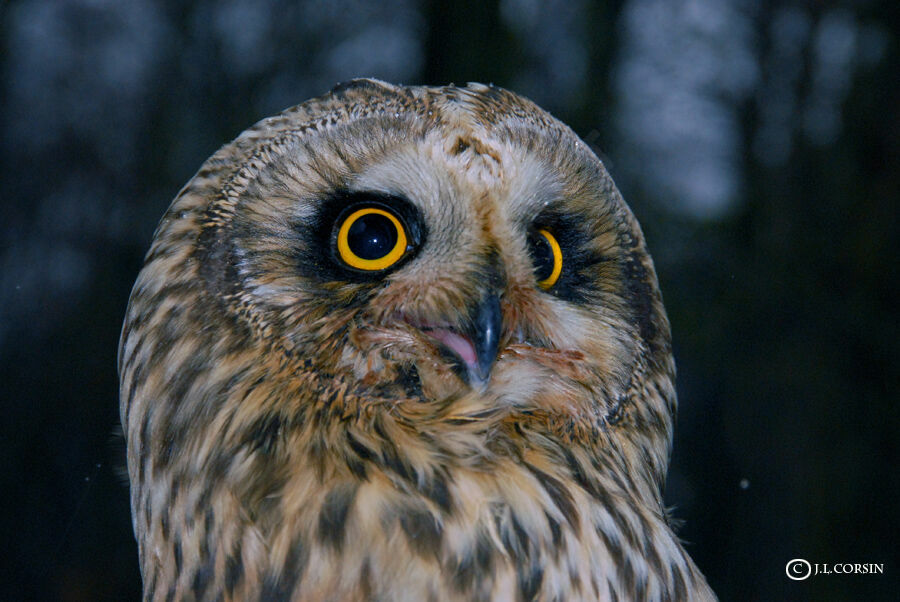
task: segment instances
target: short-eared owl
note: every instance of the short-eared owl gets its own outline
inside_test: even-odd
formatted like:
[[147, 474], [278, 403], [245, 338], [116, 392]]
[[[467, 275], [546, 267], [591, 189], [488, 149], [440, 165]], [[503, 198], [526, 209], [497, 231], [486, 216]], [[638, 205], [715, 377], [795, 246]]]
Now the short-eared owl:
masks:
[[600, 161], [568, 128], [524, 98], [493, 86], [403, 87], [359, 79], [257, 124], [213, 155], [179, 194], [162, 220], [132, 294], [120, 345], [121, 419], [126, 434], [133, 514], [146, 600], [366, 600], [708, 600], [714, 595], [670, 528], [661, 499], [676, 405], [669, 327], [641, 230]]

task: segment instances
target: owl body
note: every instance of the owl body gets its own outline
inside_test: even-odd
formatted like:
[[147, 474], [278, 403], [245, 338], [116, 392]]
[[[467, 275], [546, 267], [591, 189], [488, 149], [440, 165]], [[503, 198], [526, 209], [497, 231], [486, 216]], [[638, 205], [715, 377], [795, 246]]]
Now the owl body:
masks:
[[255, 125], [210, 158], [177, 197], [161, 222], [131, 297], [120, 346], [121, 414], [127, 441], [134, 528], [138, 539], [145, 599], [248, 600], [707, 600], [715, 597], [669, 527], [662, 500], [676, 400], [669, 328], [641, 231], [601, 163], [569, 129], [520, 96], [494, 87], [399, 87], [372, 80], [358, 80]]

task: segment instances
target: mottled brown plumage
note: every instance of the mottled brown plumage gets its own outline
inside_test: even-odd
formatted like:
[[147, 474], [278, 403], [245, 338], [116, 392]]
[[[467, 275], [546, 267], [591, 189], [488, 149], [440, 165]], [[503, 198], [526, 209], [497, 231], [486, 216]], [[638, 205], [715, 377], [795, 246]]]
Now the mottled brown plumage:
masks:
[[[120, 346], [121, 406], [145, 599], [232, 600], [708, 600], [714, 596], [669, 527], [661, 499], [676, 403], [669, 328], [641, 231], [598, 158], [566, 127], [520, 96], [494, 87], [400, 87], [361, 79], [257, 124], [213, 155], [180, 193], [162, 220], [131, 298]], [[335, 229], [345, 207], [374, 202], [407, 221], [411, 243], [400, 262], [381, 273], [350, 270], [335, 250]], [[533, 236], [542, 227], [558, 237], [564, 263], [558, 282], [546, 290], [537, 285]]]

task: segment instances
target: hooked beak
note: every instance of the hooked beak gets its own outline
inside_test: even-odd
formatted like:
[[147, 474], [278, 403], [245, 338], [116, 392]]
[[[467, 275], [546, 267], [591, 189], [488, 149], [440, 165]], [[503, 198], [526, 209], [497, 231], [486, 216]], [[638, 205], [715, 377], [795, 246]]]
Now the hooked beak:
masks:
[[474, 366], [469, 366], [469, 383], [484, 386], [490, 376], [491, 369], [498, 355], [499, 342], [502, 326], [502, 316], [499, 301], [499, 297], [495, 294], [488, 294], [473, 307], [471, 334], [475, 350], [475, 361]]
[[443, 347], [452, 352], [461, 376], [471, 385], [483, 388], [489, 379], [492, 367], [497, 358], [502, 327], [502, 317], [498, 295], [490, 292], [470, 307], [467, 328], [461, 332], [448, 328], [437, 327], [423, 328], [430, 336], [442, 343]]

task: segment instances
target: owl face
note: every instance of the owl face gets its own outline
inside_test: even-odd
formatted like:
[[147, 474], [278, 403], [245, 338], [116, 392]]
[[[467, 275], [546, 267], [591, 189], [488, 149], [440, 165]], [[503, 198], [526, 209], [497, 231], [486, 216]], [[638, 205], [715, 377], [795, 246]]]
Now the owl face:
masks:
[[[119, 352], [121, 415], [127, 439], [134, 520], [148, 600], [170, 592], [255, 599], [385, 599], [504, 599], [514, 590], [524, 599], [636, 598], [692, 588], [709, 590], [667, 526], [661, 498], [675, 403], [668, 324], [640, 229], [600, 161], [568, 128], [520, 96], [490, 86], [400, 87], [361, 79], [257, 124], [212, 156], [176, 198], [158, 229], [130, 301]], [[634, 588], [634, 570], [655, 578]]]
[[400, 96], [379, 84], [365, 83], [342, 93], [379, 92], [385, 99], [301, 119], [253, 147], [251, 156], [222, 184], [222, 193], [210, 207], [198, 255], [211, 291], [221, 291], [225, 310], [250, 329], [255, 339], [289, 355], [304, 357], [320, 374], [341, 375], [363, 385], [374, 383], [381, 393], [435, 403], [472, 395], [487, 407], [545, 411], [600, 420], [612, 412], [666, 335], [652, 271], [635, 223], [603, 167], [590, 150], [566, 128], [523, 99], [486, 86], [439, 91], [416, 88]]

